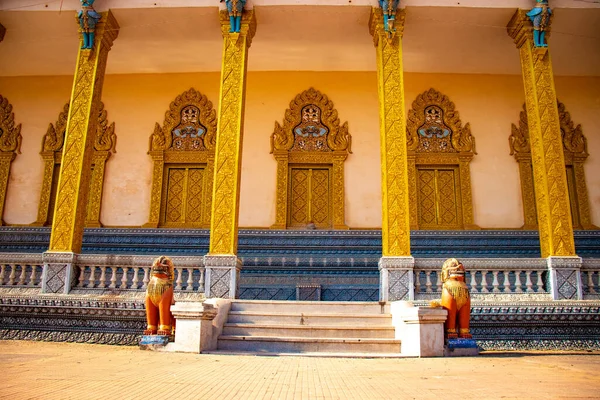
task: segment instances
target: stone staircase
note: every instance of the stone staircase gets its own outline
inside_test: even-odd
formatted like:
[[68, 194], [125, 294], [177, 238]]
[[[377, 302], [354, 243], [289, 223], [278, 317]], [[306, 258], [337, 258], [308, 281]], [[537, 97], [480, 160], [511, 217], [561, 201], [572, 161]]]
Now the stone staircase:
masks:
[[214, 353], [287, 354], [377, 357], [399, 357], [401, 342], [396, 339], [389, 308], [374, 302], [306, 302], [235, 300], [232, 304], [227, 320], [219, 337], [217, 349]]

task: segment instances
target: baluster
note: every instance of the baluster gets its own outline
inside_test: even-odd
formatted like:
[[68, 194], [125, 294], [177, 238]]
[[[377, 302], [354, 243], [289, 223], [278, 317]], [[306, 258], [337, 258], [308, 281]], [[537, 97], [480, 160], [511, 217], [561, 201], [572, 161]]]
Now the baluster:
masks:
[[420, 293], [421, 288], [420, 277], [421, 272], [419, 271], [414, 271], [415, 292], [415, 295]]
[[205, 269], [203, 268], [201, 269], [200, 270], [200, 274], [198, 291], [202, 293], [205, 293], [205, 282], [204, 277]]
[[86, 266], [80, 266], [80, 272], [78, 280], [77, 287], [82, 288], [84, 287], [85, 279], [85, 272]]
[[176, 276], [176, 285], [175, 289], [177, 290], [181, 290], [182, 288], [182, 275], [183, 269], [181, 268], [177, 268], [176, 266], [175, 270]]
[[35, 286], [35, 282], [37, 278], [37, 265], [33, 264], [31, 266], [31, 270], [28, 286]]
[[476, 271], [472, 271], [474, 270], [470, 271], [470, 289], [472, 292], [476, 292], [478, 291], [477, 288], [476, 275]]
[[143, 267], [144, 269], [144, 273], [143, 284], [142, 289], [146, 289], [149, 282], [149, 275], [150, 267]]
[[129, 267], [122, 267], [123, 274], [122, 275], [120, 286], [120, 289], [127, 289], [128, 287], [127, 288], [128, 275]]
[[498, 293], [500, 292], [499, 285], [499, 278], [498, 280], [499, 271], [493, 271], [493, 275], [492, 290], [493, 293]]
[[109, 288], [116, 288], [117, 275], [118, 267], [116, 266], [112, 266], [110, 267], [111, 271], [111, 275]]
[[4, 283], [4, 278], [6, 267], [6, 265], [5, 264], [1, 264], [0, 267], [0, 285], [1, 287]]
[[533, 284], [531, 278], [532, 271], [525, 271], [526, 277], [526, 292], [528, 293], [532, 293], [533, 291]]
[[523, 292], [522, 288], [521, 271], [515, 271], [515, 292], [517, 293], [521, 293]]
[[433, 292], [433, 291], [432, 287], [434, 283], [432, 282], [433, 278], [433, 274], [432, 271], [425, 271], [425, 293], [429, 293]]
[[593, 279], [594, 272], [590, 270], [589, 270], [585, 273], [587, 273], [587, 278], [588, 294], [595, 294], [595, 289]]
[[91, 288], [95, 287], [96, 277], [96, 267], [92, 265], [90, 267], [89, 265], [90, 270], [90, 274], [89, 277], [86, 288]]
[[18, 285], [24, 285], [25, 283], [27, 266], [25, 265], [21, 265], [21, 271], [18, 282]]
[[101, 273], [98, 285], [95, 287], [104, 288], [106, 287], [106, 266], [99, 266]]
[[9, 265], [10, 269], [11, 267], [11, 274], [10, 272], [9, 278], [8, 285], [12, 285], [11, 286], [15, 284], [16, 272], [16, 265], [10, 264]]
[[191, 291], [193, 291], [193, 268], [187, 268], [188, 276], [186, 290]]
[[542, 292], [543, 290], [543, 286], [542, 273], [543, 272], [538, 270], [536, 274], [537, 276], [536, 284], [537, 288], [536, 292]]
[[134, 289], [138, 289], [139, 277], [138, 275], [139, 271], [139, 266], [138, 268], [137, 266], [133, 268], [134, 274], [133, 272], [133, 276], [131, 288]]
[[487, 279], [487, 275], [489, 271], [485, 270], [482, 270], [481, 273], [481, 286], [482, 288], [481, 292], [485, 293], [489, 293], [490, 291], [488, 285]]

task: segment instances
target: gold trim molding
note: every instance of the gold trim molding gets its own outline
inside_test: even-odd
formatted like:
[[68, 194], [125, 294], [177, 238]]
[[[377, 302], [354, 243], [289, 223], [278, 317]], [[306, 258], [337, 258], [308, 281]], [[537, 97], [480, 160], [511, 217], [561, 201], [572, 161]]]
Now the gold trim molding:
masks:
[[[102, 102], [100, 102], [92, 162], [92, 173], [90, 191], [85, 223], [85, 227], [101, 227], [100, 216], [103, 190], [105, 163], [116, 150], [116, 143], [115, 124], [108, 122], [107, 113]], [[42, 150], [40, 154], [44, 162], [44, 172], [37, 219], [33, 226], [48, 226], [51, 222], [50, 214], [52, 201], [51, 196], [52, 188], [58, 184], [55, 180], [55, 169], [60, 169], [69, 110], [69, 103], [66, 103], [55, 124], [50, 123], [42, 141]]]
[[[217, 121], [216, 112], [211, 101], [204, 95], [195, 89], [191, 88], [177, 96], [165, 113], [165, 117], [162, 128], [157, 121], [154, 131], [150, 137], [148, 153], [153, 161], [153, 173], [149, 220], [143, 227], [171, 226], [165, 222], [163, 214], [165, 205], [164, 198], [167, 190], [164, 175], [169, 166], [201, 164], [205, 166], [206, 177], [203, 181], [203, 187], [201, 204], [203, 208], [202, 216], [202, 223], [198, 227], [207, 228], [210, 224], [210, 210], [212, 194], [214, 167], [214, 158], [216, 143]], [[201, 126], [206, 131], [197, 138], [193, 139], [187, 134], [185, 139], [178, 136], [179, 128], [187, 128], [181, 124], [186, 123], [185, 118], [190, 118], [189, 113], [195, 113], [197, 109], [198, 114], [192, 116], [193, 120], [190, 124]], [[177, 227], [190, 227], [187, 225], [177, 225]]]
[[3, 216], [11, 165], [17, 154], [21, 154], [21, 144], [22, 140], [21, 131], [21, 124], [15, 126], [13, 108], [8, 99], [0, 95], [0, 225], [4, 225]]
[[[333, 229], [348, 229], [345, 220], [344, 162], [351, 151], [351, 136], [348, 131], [348, 122], [340, 124], [338, 113], [333, 104], [326, 95], [312, 87], [297, 95], [290, 103], [289, 108], [285, 111], [283, 125], [275, 121], [275, 127], [271, 137], [271, 151], [277, 163], [276, 220], [271, 229], [286, 229], [288, 220], [289, 176], [288, 172], [291, 165], [325, 165], [332, 166], [332, 199]], [[311, 124], [319, 125], [322, 131], [309, 134], [305, 137], [295, 133], [305, 121], [302, 117], [316, 119]], [[316, 116], [318, 111], [318, 122]]]
[[[461, 204], [458, 210], [463, 219], [459, 223], [460, 229], [480, 229], [473, 221], [472, 191], [470, 177], [470, 162], [476, 153], [475, 144], [475, 139], [472, 135], [469, 122], [463, 126], [454, 104], [447, 96], [432, 88], [416, 97], [408, 114], [406, 131], [408, 154], [408, 170], [410, 187], [409, 192], [418, 194], [417, 181], [417, 166], [438, 165], [454, 166], [458, 169], [459, 181], [456, 188], [460, 194]], [[419, 229], [418, 204], [418, 196], [412, 196], [410, 203], [410, 217], [411, 229]], [[443, 225], [438, 229], [444, 229]]]
[[[574, 177], [575, 203], [571, 201], [577, 208], [577, 214], [579, 218], [578, 224], [573, 224], [581, 229], [598, 229], [598, 227], [592, 224], [585, 174], [583, 165], [589, 155], [587, 148], [587, 140], [582, 131], [581, 124], [575, 125], [563, 102], [557, 101], [564, 156], [565, 166], [573, 167]], [[512, 123], [509, 139], [510, 154], [514, 156], [519, 165], [525, 225], [521, 229], [528, 230], [538, 230], [536, 210], [530, 141], [526, 107], [524, 103], [523, 109], [520, 113], [519, 127]]]

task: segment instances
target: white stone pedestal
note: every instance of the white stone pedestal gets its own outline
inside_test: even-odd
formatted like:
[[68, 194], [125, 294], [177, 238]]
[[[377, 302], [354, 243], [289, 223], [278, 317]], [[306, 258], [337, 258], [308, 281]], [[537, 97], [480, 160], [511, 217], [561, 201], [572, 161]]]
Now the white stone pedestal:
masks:
[[391, 303], [392, 323], [396, 330], [396, 339], [401, 339], [401, 355], [408, 357], [439, 357], [444, 356], [444, 325], [447, 315], [447, 311], [442, 308], [416, 307], [410, 302], [398, 301]]

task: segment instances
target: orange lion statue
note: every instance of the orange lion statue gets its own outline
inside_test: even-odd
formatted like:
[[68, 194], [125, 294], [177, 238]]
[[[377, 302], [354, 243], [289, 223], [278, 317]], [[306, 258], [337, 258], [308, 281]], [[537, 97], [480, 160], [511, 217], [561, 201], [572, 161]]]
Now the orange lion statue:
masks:
[[469, 327], [470, 321], [470, 306], [471, 304], [469, 291], [465, 281], [465, 268], [456, 258], [450, 258], [445, 261], [442, 268], [441, 279], [443, 285], [442, 292], [441, 306], [449, 312], [445, 324], [445, 331], [447, 339], [452, 339], [458, 337], [468, 339], [472, 338]]
[[147, 328], [144, 332], [144, 335], [171, 335], [175, 325], [175, 321], [171, 312], [170, 308], [173, 303], [173, 293], [174, 265], [170, 258], [164, 256], [160, 256], [154, 261], [151, 270], [151, 278], [146, 291], [145, 301], [147, 324]]

